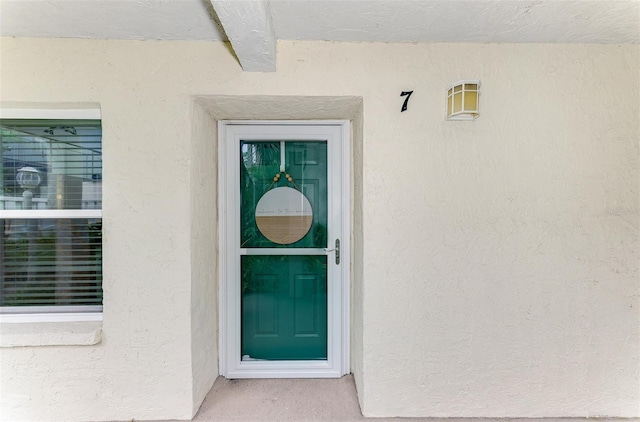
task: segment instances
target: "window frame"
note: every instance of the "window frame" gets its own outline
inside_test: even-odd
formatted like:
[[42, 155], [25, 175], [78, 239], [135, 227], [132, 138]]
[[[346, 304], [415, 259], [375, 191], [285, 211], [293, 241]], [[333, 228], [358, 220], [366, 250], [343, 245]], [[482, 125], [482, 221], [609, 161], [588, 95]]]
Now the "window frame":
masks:
[[[0, 306], [0, 323], [59, 322], [102, 321], [103, 305], [74, 306]], [[53, 108], [26, 107], [7, 105], [2, 104], [0, 108], [0, 119], [29, 120], [102, 120], [100, 107], [96, 104], [74, 104], [68, 107]], [[100, 209], [42, 210], [0, 210], [0, 220], [5, 219], [102, 219], [102, 206]]]

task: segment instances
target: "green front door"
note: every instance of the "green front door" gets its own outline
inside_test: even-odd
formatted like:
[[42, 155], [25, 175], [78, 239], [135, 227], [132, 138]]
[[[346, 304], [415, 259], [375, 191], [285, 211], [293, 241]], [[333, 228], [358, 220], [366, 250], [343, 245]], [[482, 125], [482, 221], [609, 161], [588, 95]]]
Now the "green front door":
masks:
[[328, 243], [328, 191], [327, 142], [323, 140], [240, 140], [239, 164], [240, 278], [238, 288], [240, 292], [240, 352], [242, 361], [268, 360], [273, 361], [326, 360], [328, 351], [327, 274], [328, 256], [326, 250]]

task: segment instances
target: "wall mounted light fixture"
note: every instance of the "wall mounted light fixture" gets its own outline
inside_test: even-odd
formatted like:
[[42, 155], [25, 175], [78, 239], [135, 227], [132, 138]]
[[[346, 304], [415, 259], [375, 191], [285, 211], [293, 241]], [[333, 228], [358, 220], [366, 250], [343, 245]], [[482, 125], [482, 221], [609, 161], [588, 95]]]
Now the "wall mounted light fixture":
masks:
[[480, 80], [463, 80], [455, 83], [448, 90], [446, 116], [446, 120], [475, 120], [479, 115], [479, 96]]

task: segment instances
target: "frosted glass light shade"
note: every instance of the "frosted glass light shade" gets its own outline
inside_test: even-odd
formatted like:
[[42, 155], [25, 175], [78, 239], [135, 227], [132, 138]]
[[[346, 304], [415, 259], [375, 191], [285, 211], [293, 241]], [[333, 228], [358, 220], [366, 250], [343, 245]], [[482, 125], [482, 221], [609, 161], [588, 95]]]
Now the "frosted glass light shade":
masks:
[[475, 120], [479, 115], [479, 94], [480, 80], [464, 80], [455, 83], [448, 89], [446, 115], [447, 120]]
[[40, 171], [32, 167], [23, 167], [18, 170], [16, 179], [21, 187], [25, 189], [33, 189], [37, 187], [41, 183], [42, 179]]

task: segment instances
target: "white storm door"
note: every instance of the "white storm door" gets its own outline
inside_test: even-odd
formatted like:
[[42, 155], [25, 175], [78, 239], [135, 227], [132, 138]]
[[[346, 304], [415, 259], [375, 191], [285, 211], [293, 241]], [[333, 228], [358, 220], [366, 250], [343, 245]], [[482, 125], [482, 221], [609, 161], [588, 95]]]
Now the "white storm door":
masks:
[[220, 203], [222, 207], [220, 254], [221, 263], [220, 286], [221, 331], [220, 366], [221, 374], [229, 378], [286, 377], [339, 377], [348, 373], [349, 283], [349, 122], [247, 122], [220, 122]]

